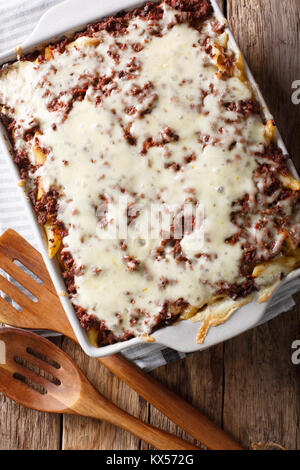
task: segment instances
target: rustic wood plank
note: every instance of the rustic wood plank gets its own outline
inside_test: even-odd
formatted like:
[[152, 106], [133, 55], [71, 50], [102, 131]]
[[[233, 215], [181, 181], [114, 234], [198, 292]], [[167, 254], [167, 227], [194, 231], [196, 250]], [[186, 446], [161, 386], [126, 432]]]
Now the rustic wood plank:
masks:
[[[291, 345], [300, 330], [300, 311], [298, 306], [290, 312], [225, 344], [224, 371], [224, 427], [246, 446], [251, 447], [277, 444], [288, 449], [300, 449], [299, 366], [293, 366], [291, 362]], [[300, 135], [296, 130], [299, 125], [300, 108], [291, 103], [291, 86], [293, 81], [300, 78], [300, 64], [299, 25], [300, 8], [298, 0], [289, 0], [281, 3], [276, 0], [228, 0], [228, 16], [232, 29], [261, 88], [296, 164], [300, 168]]]
[[300, 166], [300, 135], [299, 130], [300, 106], [293, 105], [291, 98], [293, 81], [300, 80], [300, 44], [299, 39], [300, 7], [299, 0], [288, 0], [281, 2], [275, 0], [228, 0], [228, 18], [235, 36], [241, 48], [244, 53], [252, 71], [271, 110], [289, 151], [299, 170]]
[[224, 376], [225, 380], [224, 385], [225, 390], [224, 399], [224, 423], [225, 429], [232, 433], [247, 447], [252, 448], [258, 445], [262, 447], [274, 443], [287, 449], [294, 450], [300, 447], [299, 410], [299, 395], [300, 391], [299, 374], [299, 366], [292, 365], [291, 360], [292, 351], [291, 346], [296, 337], [300, 324], [300, 312], [299, 308], [285, 314], [267, 324], [262, 326], [226, 343], [224, 360], [225, 368]]
[[[185, 399], [203, 412], [218, 425], [222, 425], [223, 365], [223, 346], [219, 345], [206, 351], [194, 354], [180, 361], [160, 368], [152, 372], [153, 376], [159, 380], [167, 386], [173, 391]], [[161, 413], [153, 407], [149, 405], [149, 422], [153, 425], [177, 435], [185, 439], [193, 442], [190, 437]], [[144, 446], [141, 448], [148, 448]]]
[[[57, 450], [60, 448], [61, 424], [61, 419], [59, 415], [41, 413], [36, 411], [30, 410], [18, 405], [0, 393], [0, 450]], [[59, 344], [60, 340], [56, 338], [55, 342]]]
[[10, 400], [1, 394], [0, 397], [0, 450], [55, 450], [59, 449], [60, 441], [60, 416], [56, 415], [48, 415], [21, 407]]
[[[108, 450], [112, 449], [117, 450], [121, 449], [136, 450], [140, 448], [140, 440], [130, 434], [111, 425], [103, 422], [75, 416], [64, 416], [63, 421], [62, 449], [67, 450], [82, 450], [86, 449], [93, 450]], [[147, 422], [148, 418], [148, 411], [146, 402], [124, 383], [120, 381], [115, 377], [102, 365], [97, 361], [86, 356], [79, 346], [75, 345], [72, 341], [64, 338], [63, 348], [76, 362], [88, 378], [101, 393], [125, 410], [139, 418]]]

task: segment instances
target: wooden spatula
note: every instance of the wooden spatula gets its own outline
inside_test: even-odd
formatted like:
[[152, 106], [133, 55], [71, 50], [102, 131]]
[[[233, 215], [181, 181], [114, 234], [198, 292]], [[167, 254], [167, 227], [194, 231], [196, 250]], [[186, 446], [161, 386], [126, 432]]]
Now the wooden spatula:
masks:
[[78, 367], [65, 352], [49, 341], [33, 333], [7, 327], [0, 329], [0, 339], [5, 346], [5, 364], [0, 364], [0, 391], [13, 400], [26, 407], [45, 412], [67, 414], [75, 414], [103, 420], [128, 431], [152, 445], [157, 449], [166, 450], [199, 450], [199, 448], [175, 436], [146, 424], [119, 408], [100, 394], [90, 383]]
[[[49, 329], [63, 334], [77, 342], [76, 338], [60, 302], [41, 255], [28, 243], [13, 230], [8, 230], [0, 238], [0, 266], [3, 270], [35, 296], [37, 301], [33, 301], [0, 274], [0, 290], [6, 294], [18, 304], [23, 310], [19, 311], [0, 296], [0, 322], [16, 327], [34, 329]], [[242, 450], [241, 446], [237, 443], [221, 429], [214, 424], [196, 409], [174, 393], [165, 387], [149, 375], [120, 355], [115, 355], [99, 359], [111, 372], [125, 382], [147, 401], [158, 409], [171, 420], [197, 440], [202, 443], [210, 449], [219, 450]], [[17, 265], [15, 261], [19, 262], [30, 270], [42, 281], [42, 285], [36, 282]]]

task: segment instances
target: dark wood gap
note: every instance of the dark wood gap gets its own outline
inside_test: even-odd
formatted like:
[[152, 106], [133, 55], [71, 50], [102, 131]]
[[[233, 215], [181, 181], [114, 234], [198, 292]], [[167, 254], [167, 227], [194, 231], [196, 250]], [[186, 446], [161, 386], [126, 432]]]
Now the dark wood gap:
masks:
[[63, 440], [64, 424], [64, 415], [62, 415], [60, 416], [59, 431], [59, 450], [63, 450]]
[[222, 376], [222, 396], [221, 415], [221, 426], [224, 430], [224, 415], [225, 397], [225, 388], [226, 384], [225, 379], [226, 379], [225, 368], [225, 351], [226, 343], [223, 343], [223, 348], [222, 363], [223, 367]]
[[228, 5], [227, 4], [227, 0], [224, 0], [224, 12], [223, 12], [225, 17], [227, 18], [228, 11], [227, 7]]

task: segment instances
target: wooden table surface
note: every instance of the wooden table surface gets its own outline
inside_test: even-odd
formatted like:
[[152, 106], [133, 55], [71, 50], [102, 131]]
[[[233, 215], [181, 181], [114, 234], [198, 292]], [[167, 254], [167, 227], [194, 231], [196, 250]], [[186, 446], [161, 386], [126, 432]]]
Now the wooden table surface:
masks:
[[[293, 340], [300, 339], [300, 310], [299, 306], [267, 324], [204, 352], [194, 354], [183, 360], [156, 370], [153, 375], [194, 405], [230, 433], [247, 448], [273, 448], [300, 449], [300, 365], [293, 365], [291, 360]], [[226, 16], [268, 103], [289, 150], [299, 170], [300, 168], [300, 105], [291, 104], [292, 83], [300, 78], [300, 0], [219, 0]], [[22, 408], [0, 394], [0, 449], [148, 449], [147, 445], [129, 434], [104, 423], [73, 416], [62, 417], [55, 415], [47, 415]], [[89, 378], [101, 392], [132, 414], [154, 425], [183, 437], [182, 431], [125, 385], [115, 378], [97, 361], [89, 358], [69, 340], [63, 339], [62, 348], [73, 357]]]

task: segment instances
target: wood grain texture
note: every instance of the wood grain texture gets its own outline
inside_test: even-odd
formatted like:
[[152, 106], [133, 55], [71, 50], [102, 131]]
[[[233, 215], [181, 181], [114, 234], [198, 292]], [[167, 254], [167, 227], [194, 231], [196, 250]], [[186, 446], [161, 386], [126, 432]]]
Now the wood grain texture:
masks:
[[300, 116], [300, 106], [293, 105], [291, 98], [293, 81], [300, 80], [300, 42], [299, 38], [300, 24], [300, 0], [287, 0], [283, 1], [273, 0], [228, 0], [227, 8], [229, 23], [238, 42], [269, 106], [288, 149], [299, 170], [300, 168], [300, 134], [299, 130]]
[[0, 450], [56, 450], [60, 448], [60, 417], [55, 415], [48, 415], [27, 409], [19, 406], [1, 394], [0, 397]]
[[291, 364], [292, 342], [299, 337], [300, 313], [299, 307], [262, 326], [226, 343], [224, 361], [224, 426], [227, 431], [231, 432], [247, 447], [252, 448], [256, 445], [265, 446], [273, 443], [291, 450], [300, 449], [299, 406], [300, 380], [300, 367]]
[[[194, 354], [178, 362], [160, 368], [152, 372], [153, 376], [169, 387], [173, 391], [181, 396], [190, 403], [201, 410], [208, 417], [218, 425], [222, 425], [223, 376], [223, 345], [219, 345], [204, 352]], [[186, 439], [190, 439], [190, 437], [170, 421], [156, 409], [149, 405], [149, 422], [153, 425]]]
[[[278, 444], [288, 449], [300, 449], [300, 405], [299, 401], [300, 381], [300, 368], [291, 364], [291, 343], [300, 336], [300, 311], [297, 307], [290, 312], [225, 344], [224, 367], [224, 427], [245, 445], [250, 447], [258, 443], [263, 446], [272, 443]], [[300, 5], [299, 0], [290, 0], [282, 2], [274, 0], [228, 0], [227, 7], [229, 21], [234, 34], [267, 101], [296, 166], [300, 169], [300, 106], [293, 105], [291, 98], [293, 81], [300, 78], [300, 48], [299, 37]], [[296, 301], [299, 306], [300, 295]]]
[[[62, 447], [64, 450], [81, 449], [138, 449], [140, 445], [140, 440], [126, 432], [106, 423], [86, 418], [74, 416], [65, 416], [63, 420], [62, 437]], [[148, 421], [147, 403], [125, 384], [112, 375], [108, 370], [97, 361], [88, 357], [82, 352], [81, 348], [68, 339], [64, 339], [63, 348], [76, 362], [96, 388], [105, 396], [122, 408], [142, 420]]]

